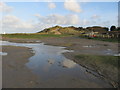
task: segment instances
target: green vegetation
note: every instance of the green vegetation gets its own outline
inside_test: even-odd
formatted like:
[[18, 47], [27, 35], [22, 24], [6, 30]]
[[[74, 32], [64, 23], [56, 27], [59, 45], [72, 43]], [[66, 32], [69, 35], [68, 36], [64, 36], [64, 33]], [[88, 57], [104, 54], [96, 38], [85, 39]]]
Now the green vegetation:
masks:
[[72, 26], [70, 27], [63, 27], [59, 26], [55, 26], [53, 27], [52, 27], [45, 29], [43, 31], [37, 32], [40, 33], [55, 34], [65, 34], [74, 35], [79, 34], [81, 30], [80, 29], [82, 28], [77, 28]]
[[13, 38], [28, 38], [39, 39], [47, 37], [60, 37], [73, 36], [78, 37], [78, 36], [82, 38], [91, 39], [103, 41], [114, 42], [120, 42], [118, 39], [120, 37], [119, 30], [120, 28], [119, 27], [111, 26], [111, 31], [107, 31], [110, 30], [106, 27], [95, 26], [91, 27], [84, 28], [82, 27], [77, 27], [71, 26], [67, 27], [55, 26], [53, 27], [47, 28], [37, 33], [27, 34], [29, 33], [24, 34], [20, 33], [22, 34], [7, 34], [3, 35], [5, 34], [1, 35], [4, 37]]
[[119, 42], [118, 37], [119, 39], [120, 34], [119, 36], [119, 27], [116, 28], [115, 26], [111, 26], [111, 31], [109, 31], [109, 28], [105, 27], [96, 26], [84, 28], [82, 27], [77, 27], [71, 26], [67, 27], [55, 26], [53, 27], [52, 27], [45, 29], [43, 31], [37, 32], [40, 33], [54, 34], [59, 35], [64, 34], [62, 35], [66, 34], [64, 35], [70, 35], [79, 36], [83, 38], [90, 39], [98, 40], [102, 41], [115, 42]]
[[[64, 37], [73, 36], [77, 36], [77, 37], [79, 36], [77, 35], [63, 34], [42, 34], [36, 33], [38, 34], [4, 34], [0, 35], [3, 37], [12, 38], [23, 38], [30, 39], [28, 38], [35, 39], [39, 39], [49, 37]], [[103, 41], [112, 42], [120, 42], [118, 38], [109, 38], [109, 39], [107, 38], [103, 38], [91, 37], [80, 36], [78, 37], [82, 38], [90, 39]]]
[[76, 55], [75, 58], [79, 59], [87, 63], [96, 64], [102, 64], [100, 63], [104, 64], [109, 65], [116, 67], [118, 67], [118, 57], [120, 56], [107, 56], [93, 55]]
[[93, 70], [97, 72], [101, 75], [108, 79], [111, 84], [115, 87], [119, 86], [118, 85], [118, 70], [120, 67], [118, 64], [119, 61], [118, 60], [119, 56], [106, 56], [100, 55], [102, 56], [98, 55], [76, 55], [74, 56], [76, 60], [75, 61], [80, 64], [86, 67], [88, 67]]
[[117, 30], [116, 26], [111, 26], [110, 30], [112, 31], [116, 31]]
[[67, 34], [72, 35], [76, 35], [80, 33], [80, 31], [75, 30], [71, 28], [62, 28], [62, 30], [61, 28], [59, 32], [62, 34]]
[[71, 35], [62, 35], [48, 34], [38, 34], [34, 33], [36, 34], [2, 34], [2, 37], [13, 38], [22, 38], [31, 39], [29, 38], [34, 39], [39, 39], [47, 37], [66, 37]]

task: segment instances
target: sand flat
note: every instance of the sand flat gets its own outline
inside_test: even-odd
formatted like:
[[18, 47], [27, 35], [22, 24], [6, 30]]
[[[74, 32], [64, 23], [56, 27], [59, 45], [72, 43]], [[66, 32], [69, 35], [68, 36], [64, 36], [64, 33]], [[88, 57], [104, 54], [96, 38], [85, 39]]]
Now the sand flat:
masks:
[[3, 88], [28, 88], [35, 87], [36, 81], [36, 76], [25, 66], [25, 62], [26, 63], [28, 62], [28, 58], [34, 54], [30, 53], [29, 49], [25, 47], [8, 46], [3, 46], [2, 49], [4, 50], [1, 50], [8, 53], [8, 55], [7, 56], [3, 56], [2, 59], [3, 62], [2, 63], [3, 73], [2, 71], [3, 84]]

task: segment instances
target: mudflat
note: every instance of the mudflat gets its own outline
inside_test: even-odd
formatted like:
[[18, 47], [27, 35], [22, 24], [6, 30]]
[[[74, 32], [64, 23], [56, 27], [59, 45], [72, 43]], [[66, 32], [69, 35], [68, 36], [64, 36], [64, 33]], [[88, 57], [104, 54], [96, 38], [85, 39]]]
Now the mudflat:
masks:
[[[90, 81], [86, 79], [86, 80], [75, 77], [73, 79], [72, 75], [67, 75], [66, 73], [60, 74], [60, 76], [54, 78], [50, 78], [44, 81], [45, 80], [41, 80], [43, 79], [39, 77], [35, 74], [30, 71], [31, 70], [27, 68], [25, 64], [28, 62], [28, 58], [32, 56], [33, 55], [30, 51], [29, 48], [24, 47], [8, 46], [3, 46], [3, 52], [7, 52], [9, 54], [5, 56], [3, 56], [3, 73], [3, 88], [64, 88], [62, 87], [67, 88], [89, 88], [89, 87], [93, 88], [98, 87], [96, 88], [109, 87], [113, 87], [106, 82], [105, 85], [101, 83], [101, 86], [99, 83], [93, 82], [91, 83]], [[93, 77], [97, 80], [98, 80], [97, 77]]]
[[[37, 43], [44, 42], [45, 44], [59, 46], [63, 46], [67, 48], [68, 49], [74, 50], [76, 53], [81, 54], [99, 54], [97, 55], [102, 54], [103, 56], [103, 53], [98, 53], [101, 51], [106, 49], [110, 49], [116, 52], [118, 52], [118, 48], [120, 47], [118, 43], [117, 42], [115, 43], [111, 42], [101, 41], [91, 39], [87, 39], [76, 37], [49, 37], [37, 39], [31, 38], [33, 39], [28, 39], [16, 38], [2, 37], [3, 42], [4, 41], [8, 41], [20, 43]], [[88, 48], [84, 48], [87, 46], [92, 46]]]
[[36, 76], [25, 66], [25, 62], [26, 63], [28, 62], [28, 58], [34, 54], [30, 53], [29, 48], [24, 47], [8, 46], [3, 46], [2, 49], [3, 52], [7, 52], [9, 54], [7, 55], [2, 57], [2, 82], [3, 88], [30, 88], [35, 87], [35, 85], [37, 82]]
[[[87, 66], [87, 68], [91, 69], [91, 68], [93, 69], [97, 67], [95, 65], [96, 65], [96, 62], [95, 65], [90, 65], [87, 63], [87, 65], [86, 65], [86, 63], [80, 63], [85, 61], [80, 61], [81, 59], [77, 59], [75, 58], [76, 55], [96, 55], [110, 56], [109, 54], [110, 54], [110, 52], [108, 52], [108, 54], [106, 54], [107, 52], [106, 51], [112, 51], [113, 53], [118, 53], [118, 48], [119, 48], [118, 43], [112, 43], [112, 42], [104, 42], [105, 41], [89, 40], [89, 39], [78, 38], [78, 37], [61, 37], [59, 38], [59, 37], [42, 38], [42, 39], [17, 39], [17, 38], [3, 38], [3, 40], [6, 40], [6, 41], [17, 42], [17, 43], [29, 43], [29, 42], [36, 43], [36, 42], [44, 42], [45, 44], [49, 44], [49, 45], [62, 46], [66, 47], [66, 49], [69, 49], [69, 50], [74, 50], [74, 52], [64, 53], [64, 54], [68, 58], [75, 61], [77, 63], [83, 66], [85, 66], [86, 67]], [[10, 67], [12, 67], [12, 65], [11, 66], [12, 62], [9, 62], [10, 64], [7, 65], [6, 63], [9, 63], [7, 61], [10, 61], [10, 59], [13, 61], [14, 64], [13, 64], [13, 66], [16, 65], [14, 62], [17, 62], [22, 59], [22, 60], [25, 60], [25, 61], [21, 62], [21, 67], [20, 66], [18, 70], [20, 70], [22, 72], [22, 71], [24, 72], [22, 69], [22, 68], [20, 68], [24, 66], [24, 68], [23, 69], [27, 70], [30, 73], [32, 72], [30, 71], [25, 67], [25, 65], [24, 65], [27, 61], [28, 60], [28, 57], [32, 56], [32, 54], [30, 54], [29, 49], [26, 48], [26, 49], [24, 48], [23, 50], [22, 47], [9, 47], [9, 46], [5, 46], [3, 47], [3, 51], [8, 52], [8, 53], [11, 53], [11, 56], [9, 56], [9, 54], [7, 56], [3, 56], [3, 65], [4, 67], [9, 67], [9, 70], [10, 70]], [[107, 70], [104, 71], [103, 68], [105, 68], [106, 66], [104, 66], [104, 64], [102, 65], [100, 62], [101, 66], [100, 67], [102, 67], [102, 69], [99, 68], [97, 68], [98, 70], [97, 70], [98, 73], [104, 75], [105, 77], [108, 77], [108, 74], [109, 74], [109, 78], [108, 78], [110, 82], [110, 84], [112, 84], [113, 85], [113, 87], [117, 87], [117, 78], [118, 76], [117, 68], [114, 69], [114, 68], [111, 67], [111, 66], [109, 66], [110, 68], [107, 68]], [[37, 79], [36, 80], [31, 80], [32, 78], [27, 77], [25, 80], [23, 79], [24, 81], [23, 82], [21, 81], [22, 79], [18, 79], [19, 82], [19, 80], [23, 83], [25, 81], [25, 83], [27, 83], [28, 85], [22, 85], [22, 86], [18, 85], [18, 87], [20, 86], [20, 87], [40, 87], [41, 85], [39, 81], [37, 81]], [[56, 86], [56, 85], [52, 85], [51, 80], [49, 82], [42, 83], [42, 85], [43, 87], [52, 87], [52, 86]], [[17, 72], [16, 73], [15, 72], [11, 70], [11, 73], [12, 73], [17, 76], [17, 74], [19, 74], [19, 71]], [[6, 79], [8, 81], [8, 80], [10, 81], [10, 82], [7, 82], [10, 83], [11, 82], [11, 80], [9, 80], [10, 79], [11, 79], [10, 77], [8, 77], [9, 79], [6, 79], [7, 76], [5, 76], [3, 78], [5, 78], [3, 79], [5, 81], [4, 79]], [[14, 83], [13, 86], [9, 84], [6, 84], [5, 82], [3, 82], [3, 85], [8, 85], [9, 88], [9, 85], [12, 87], [14, 87]], [[33, 79], [36, 78], [36, 76], [32, 74], [26, 74], [26, 77], [27, 75], [32, 75], [33, 76]], [[89, 89], [89, 86], [93, 86], [93, 87], [100, 87], [95, 85], [95, 84], [91, 85], [88, 86]], [[82, 83], [82, 86], [81, 87], [87, 87], [85, 84], [85, 83]], [[78, 83], [75, 84], [79, 86], [75, 86], [75, 87], [80, 87]], [[66, 87], [66, 86], [60, 86], [60, 84], [57, 87]], [[16, 51], [18, 52], [18, 58], [17, 58], [17, 55], [16, 55], [17, 53], [15, 53]], [[6, 72], [6, 73], [9, 73], [7, 71], [3, 70], [4, 71], [3, 74]], [[20, 65], [16, 66], [14, 69], [16, 69]], [[20, 56], [20, 53], [23, 53], [23, 55]], [[49, 83], [49, 85], [46, 85], [46, 83]], [[13, 50], [13, 48], [17, 48]], [[113, 72], [115, 76], [113, 76]], [[90, 84], [90, 83], [86, 83], [86, 84]], [[24, 50], [27, 50], [27, 52], [25, 51]], [[106, 71], [108, 74], [106, 74]], [[11, 78], [13, 75], [11, 75]], [[17, 78], [13, 80], [16, 80]], [[107, 65], [109, 65], [108, 63]], [[5, 66], [6, 64], [7, 66]], [[23, 78], [25, 78], [24, 76]], [[28, 78], [28, 80], [26, 80]], [[16, 87], [17, 85], [15, 85]], [[104, 53], [105, 50], [105, 53]], [[5, 69], [8, 70], [8, 69]], [[21, 76], [21, 75], [18, 75]], [[4, 64], [5, 63], [5, 65]]]

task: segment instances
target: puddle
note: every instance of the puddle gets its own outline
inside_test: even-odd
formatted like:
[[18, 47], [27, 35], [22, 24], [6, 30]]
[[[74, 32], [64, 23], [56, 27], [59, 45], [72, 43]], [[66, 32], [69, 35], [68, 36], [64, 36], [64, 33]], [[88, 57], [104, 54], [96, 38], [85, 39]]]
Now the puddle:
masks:
[[[87, 50], [87, 52], [91, 53], [92, 52], [97, 53], [101, 55], [109, 55], [116, 56], [120, 56], [120, 53], [119, 55], [118, 51], [115, 51], [108, 48], [109, 49], [106, 48], [105, 50], [97, 51], [98, 50], [94, 51], [96, 50], [90, 51], [92, 50]], [[99, 47], [98, 44], [96, 45], [89, 45], [83, 46], [81, 47], [88, 48], [94, 48]], [[99, 45], [101, 45], [100, 43]], [[84, 51], [86, 51], [85, 49]], [[106, 45], [106, 44], [105, 43], [105, 45]]]
[[89, 45], [85, 46], [82, 46], [88, 48], [96, 47], [96, 45]]
[[[72, 85], [78, 85], [78, 86], [82, 84], [86, 85], [86, 87], [92, 87], [87, 85], [87, 84], [92, 85], [93, 88], [95, 84], [95, 87], [113, 87], [108, 84], [108, 83], [103, 80], [102, 80], [99, 78], [94, 76], [94, 75], [87, 73], [86, 72], [86, 68], [83, 67], [79, 65], [73, 61], [66, 58], [64, 56], [62, 53], [65, 52], [72, 52], [68, 50], [65, 50], [65, 47], [52, 46], [48, 45], [44, 45], [44, 43], [13, 43], [5, 41], [2, 41], [2, 45], [5, 45], [20, 46], [32, 48], [32, 49], [35, 54], [35, 55], [29, 58], [29, 62], [25, 65], [35, 74], [36, 74], [41, 81], [39, 82], [47, 84], [48, 85], [53, 83], [55, 85], [63, 85], [65, 83], [66, 86], [67, 84], [69, 88]], [[71, 83], [74, 82], [74, 84]], [[97, 74], [96, 72], [95, 74]], [[76, 81], [73, 81], [74, 80]], [[51, 82], [48, 82], [49, 81]], [[85, 82], [87, 83], [84, 83]]]
[[114, 56], [117, 55], [116, 52], [110, 49], [107, 49], [103, 51], [103, 54], [106, 55], [110, 55]]
[[120, 52], [119, 54], [114, 54], [114, 56], [120, 56]]
[[0, 52], [0, 55], [5, 56], [8, 54], [4, 52]]

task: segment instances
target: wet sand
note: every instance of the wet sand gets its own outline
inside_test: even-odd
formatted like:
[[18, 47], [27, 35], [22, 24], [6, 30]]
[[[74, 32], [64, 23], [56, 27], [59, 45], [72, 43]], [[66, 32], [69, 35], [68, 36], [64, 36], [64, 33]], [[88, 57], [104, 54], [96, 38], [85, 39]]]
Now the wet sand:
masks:
[[[107, 55], [108, 55], [112, 55], [107, 52], [108, 51], [110, 50], [114, 52], [115, 53], [120, 53], [118, 49], [120, 48], [119, 43], [108, 42], [95, 40], [87, 39], [85, 39], [77, 37], [65, 37], [61, 38], [56, 38], [42, 39], [41, 41], [46, 43], [44, 44], [59, 46], [65, 46], [66, 48], [66, 49], [70, 50], [74, 50], [74, 52], [71, 52], [63, 53], [65, 57], [71, 60], [72, 60], [82, 66], [89, 69], [90, 70], [92, 70], [96, 72], [102, 76], [103, 76], [104, 79], [107, 79], [110, 84], [114, 86], [112, 87], [118, 87], [118, 72], [115, 72], [114, 69], [110, 68], [106, 68], [108, 69], [105, 71], [101, 69], [97, 69], [97, 71], [94, 66], [90, 65], [87, 65], [83, 62], [81, 63], [80, 59], [76, 59], [75, 56], [78, 55], [86, 54], [87, 55], [105, 55], [107, 54], [104, 54], [107, 53], [108, 53]], [[103, 68], [109, 67], [108, 66], [104, 67], [102, 67], [103, 65], [100, 66]], [[108, 71], [112, 71], [112, 73], [111, 73]], [[108, 73], [108, 75], [105, 74]], [[109, 79], [108, 77], [109, 75]], [[89, 46], [91, 47], [88, 47]], [[103, 54], [104, 51], [105, 53], [104, 52]]]
[[3, 52], [7, 52], [8, 54], [7, 56], [3, 56], [2, 59], [2, 82], [3, 80], [2, 84], [3, 86], [1, 87], [6, 88], [32, 88], [36, 87], [37, 80], [35, 75], [25, 66], [26, 65], [24, 64], [28, 62], [28, 58], [32, 56], [34, 54], [30, 53], [30, 52], [28, 48], [24, 47], [7, 46], [3, 46], [2, 49]]
[[[13, 38], [9, 38], [3, 37], [2, 40], [4, 41], [8, 41], [20, 43], [38, 43], [43, 42], [48, 45], [62, 46], [67, 48], [65, 49], [74, 50], [74, 53], [79, 54], [86, 54], [101, 55], [99, 54], [104, 55], [104, 53], [101, 53], [99, 52], [107, 49], [110, 49], [115, 52], [118, 53], [118, 49], [120, 46], [118, 46], [118, 43], [107, 42], [95, 40], [87, 39], [85, 39], [77, 37], [51, 37], [47, 38], [35, 39], [25, 39]], [[83, 46], [87, 46], [89, 45], [94, 46], [90, 48], [86, 48]]]
[[[77, 37], [62, 37], [62, 38], [53, 38], [52, 36], [51, 38], [44, 38], [39, 40], [39, 39], [11, 39], [11, 38], [3, 38], [3, 40], [6, 40], [6, 41], [18, 42], [18, 43], [22, 43], [22, 42], [24, 43], [27, 42], [28, 44], [29, 42], [36, 43], [36, 42], [44, 42], [45, 44], [49, 44], [49, 45], [55, 45], [55, 46], [65, 46], [65, 47], [68, 47], [66, 49], [74, 50], [75, 51], [70, 53], [71, 52], [63, 54], [68, 58], [72, 60], [74, 60], [74, 55], [77, 55], [77, 54], [93, 54], [93, 55], [105, 55], [102, 53], [99, 52], [107, 49], [110, 49], [117, 53], [118, 52], [118, 43], [104, 42], [104, 41], [95, 41], [95, 40], [81, 39], [81, 38], [77, 38]], [[18, 53], [12, 53], [13, 52], [13, 50], [16, 50], [14, 52], [16, 52], [17, 50], [18, 49], [19, 53], [21, 52], [22, 53], [22, 52], [25, 53], [23, 56], [25, 55], [25, 58], [24, 59], [22, 59], [23, 60], [25, 59], [25, 61], [21, 62], [21, 64], [22, 66], [21, 67], [23, 67], [24, 64], [27, 62], [29, 56], [29, 57], [33, 55], [30, 55], [29, 49], [27, 52], [29, 52], [29, 53], [25, 53], [26, 51], [24, 52], [25, 49], [22, 49], [22, 47], [19, 47], [19, 49], [17, 48], [17, 49], [13, 49], [13, 47], [12, 48], [11, 47], [3, 47], [3, 52], [4, 50], [8, 50], [6, 52], [8, 52], [11, 53], [11, 56], [3, 56], [3, 61], [4, 61], [3, 64], [5, 67], [9, 67], [9, 70], [11, 68], [11, 65], [8, 64], [7, 66], [6, 65], [4, 65], [4, 63], [7, 63], [7, 59], [9, 61], [9, 58], [12, 57], [14, 58], [14, 61], [13, 61], [13, 59], [12, 60], [13, 62], [16, 62], [17, 60], [21, 60], [22, 57], [18, 55], [19, 58], [16, 57], [16, 55], [13, 55]], [[25, 77], [23, 77], [23, 79], [20, 80], [20, 79], [16, 78], [16, 79], [14, 79], [15, 80], [18, 79], [18, 82], [19, 82], [19, 79], [21, 82], [25, 82], [25, 83], [28, 83], [31, 84], [31, 82], [33, 83], [33, 81], [36, 81], [36, 82], [34, 82], [34, 85], [32, 86], [32, 85], [23, 85], [21, 86], [21, 85], [18, 85], [18, 87], [34, 87], [35, 86], [35, 87], [40, 87], [40, 81], [36, 81], [36, 80], [34, 80], [34, 78], [36, 78], [36, 76], [34, 76], [33, 74], [29, 74], [33, 76], [33, 80], [31, 80], [32, 78], [27, 77], [28, 78], [28, 80], [25, 79], [25, 80], [24, 79]], [[56, 85], [54, 85], [51, 83], [51, 80], [50, 81], [48, 80], [47, 82], [44, 83], [42, 83], [42, 86], [44, 86], [44, 87], [51, 87], [54, 86], [54, 87], [58, 87]], [[88, 84], [88, 88], [89, 88], [89, 86], [92, 86], [92, 82], [91, 85], [89, 85], [90, 83], [87, 83], [87, 82], [84, 83], [83, 84], [81, 84], [81, 87], [84, 88], [86, 87], [87, 88], [87, 84]], [[15, 70], [14, 71], [10, 71], [10, 73], [13, 73], [15, 75], [19, 74], [18, 76], [22, 76], [22, 75], [19, 75], [23, 73], [20, 73], [19, 71], [15, 73]], [[89, 45], [95, 46], [95, 48], [86, 48], [82, 46], [88, 46]], [[8, 79], [4, 78], [4, 77], [6, 77], [5, 75], [3, 78], [4, 78], [4, 80], [8, 80], [11, 81], [13, 79], [9, 80], [11, 76], [12, 77], [13, 75], [10, 76], [10, 77], [7, 77]], [[14, 84], [9, 86], [9, 84], [10, 82], [8, 82], [8, 84], [5, 84], [8, 85], [7, 87], [14, 87]], [[79, 86], [80, 87], [80, 85], [78, 84], [79, 82], [76, 81], [76, 86], [73, 87], [78, 87]], [[59, 83], [59, 85], [58, 86], [60, 86], [60, 85], [64, 87], [66, 87], [66, 86], [64, 86], [64, 83]], [[24, 74], [24, 71], [26, 72], [25, 70], [22, 70], [22, 68], [17, 69], [20, 70], [22, 72], [23, 71]], [[100, 87], [94, 84], [93, 84], [93, 87]], [[24, 68], [26, 68], [27, 71], [30, 73], [32, 73], [24, 66]], [[7, 71], [4, 71], [3, 74], [6, 72], [6, 73], [9, 73]], [[45, 83], [49, 83], [49, 85], [45, 85]], [[27, 72], [26, 76], [29, 75]], [[56, 81], [52, 80], [53, 82], [56, 82]], [[16, 69], [18, 66], [17, 66], [14, 69]], [[28, 55], [28, 57], [26, 57], [26, 55]], [[60, 82], [63, 82], [59, 80]], [[4, 83], [6, 83], [4, 82], [3, 84], [5, 85]], [[71, 85], [69, 87], [73, 84], [71, 83]], [[15, 46], [14, 48], [16, 48]], [[79, 64], [79, 62], [77, 62]], [[23, 81], [21, 81], [21, 80], [23, 80]], [[36, 85], [35, 83], [37, 83]], [[16, 87], [17, 85], [15, 85]], [[7, 48], [7, 49], [4, 49]], [[11, 63], [11, 62], [8, 62]], [[14, 66], [14, 63], [13, 66]], [[86, 86], [85, 83], [86, 83]], [[71, 82], [73, 82], [71, 81]], [[11, 84], [13, 84], [11, 83]], [[20, 50], [20, 51], [19, 50]], [[12, 52], [11, 51], [12, 51]], [[30, 55], [30, 56], [29, 55]], [[26, 58], [26, 59], [25, 58]], [[6, 62], [5, 61], [6, 61]], [[10, 67], [9, 66], [10, 66]], [[6, 69], [7, 70], [7, 69]], [[24, 76], [25, 76], [25, 75]], [[83, 81], [82, 81], [83, 82]], [[4, 86], [3, 87], [4, 87]], [[6, 87], [6, 86], [5, 87]]]
[[[0, 89], [2, 89], [2, 56], [0, 54]], [[0, 45], [0, 52], [2, 52], [2, 47]]]
[[[9, 54], [5, 56], [4, 55], [2, 59], [3, 61], [3, 74], [2, 72], [3, 78], [3, 88], [96, 88], [113, 87], [108, 84], [102, 85], [95, 82], [90, 82], [89, 80], [79, 79], [77, 78], [79, 77], [74, 77], [74, 79], [72, 75], [70, 75], [68, 76], [67, 74], [63, 73], [59, 75], [53, 79], [50, 78], [46, 80], [41, 80], [43, 79], [37, 76], [37, 75], [32, 73], [25, 65], [28, 61], [28, 58], [32, 56], [33, 55], [30, 51], [29, 48], [24, 47], [8, 46], [3, 46], [3, 52], [7, 52]], [[91, 74], [91, 78], [93, 77]], [[96, 78], [94, 77], [94, 79], [98, 79]]]

